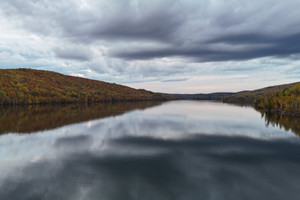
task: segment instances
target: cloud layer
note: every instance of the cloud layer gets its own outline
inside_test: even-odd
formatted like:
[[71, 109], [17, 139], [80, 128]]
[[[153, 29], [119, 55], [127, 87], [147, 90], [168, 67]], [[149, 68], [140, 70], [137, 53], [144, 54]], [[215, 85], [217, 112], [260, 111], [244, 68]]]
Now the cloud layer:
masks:
[[[299, 12], [300, 2], [295, 0], [281, 1], [238, 1], [231, 0], [226, 2], [206, 0], [201, 2], [192, 0], [186, 1], [144, 1], [140, 0], [124, 1], [69, 0], [64, 2], [56, 0], [29, 1], [12, 0], [0, 2], [0, 14], [3, 19], [0, 23], [5, 30], [0, 35], [0, 55], [2, 59], [1, 68], [26, 66], [24, 67], [44, 68], [70, 74], [80, 74], [87, 77], [128, 84], [132, 86], [131, 82], [143, 82], [141, 87], [145, 86], [153, 89], [153, 82], [158, 81], [164, 83], [168, 80], [184, 80], [193, 87], [191, 79], [200, 80], [204, 77], [222, 75], [247, 75], [249, 84], [245, 89], [251, 89], [256, 82], [260, 82], [261, 86], [276, 83], [290, 82], [299, 79], [299, 55], [300, 51], [299, 42], [300, 35]], [[266, 81], [255, 74], [266, 73], [275, 81]], [[285, 62], [281, 65], [270, 65], [265, 62]], [[223, 89], [232, 90], [240, 89], [232, 86]], [[165, 91], [172, 91], [171, 87], [167, 85]], [[203, 88], [198, 91], [190, 90], [196, 92], [207, 91]]]

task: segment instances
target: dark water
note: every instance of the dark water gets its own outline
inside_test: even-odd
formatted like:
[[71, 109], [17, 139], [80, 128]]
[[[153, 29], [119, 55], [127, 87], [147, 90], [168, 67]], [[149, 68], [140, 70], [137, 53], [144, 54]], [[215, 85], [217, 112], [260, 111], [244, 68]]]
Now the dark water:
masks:
[[0, 200], [33, 200], [37, 199], [54, 200], [79, 200], [114, 199], [118, 200], [135, 199], [157, 199], [200, 199], [219, 200], [228, 199], [232, 200], [253, 199], [300, 199], [300, 155], [299, 118], [290, 118], [279, 116], [262, 114], [250, 107], [242, 107], [215, 102], [199, 101], [172, 101], [174, 102], [156, 103], [151, 102], [86, 105], [79, 106], [71, 105], [64, 106], [14, 107], [0, 109]]

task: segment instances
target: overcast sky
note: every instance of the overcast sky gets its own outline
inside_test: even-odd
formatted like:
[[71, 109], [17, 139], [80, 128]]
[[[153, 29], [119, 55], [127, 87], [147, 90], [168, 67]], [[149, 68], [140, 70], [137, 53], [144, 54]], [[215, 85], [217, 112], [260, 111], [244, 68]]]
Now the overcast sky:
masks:
[[137, 88], [143, 88], [158, 92], [183, 93], [202, 93], [222, 91], [237, 91], [247, 89], [254, 89], [270, 85], [300, 81], [300, 0], [294, 0], [218, 0], [103, 0], [0, 0], [0, 68], [18, 68], [22, 67], [55, 71], [65, 74], [78, 76], [122, 84]]

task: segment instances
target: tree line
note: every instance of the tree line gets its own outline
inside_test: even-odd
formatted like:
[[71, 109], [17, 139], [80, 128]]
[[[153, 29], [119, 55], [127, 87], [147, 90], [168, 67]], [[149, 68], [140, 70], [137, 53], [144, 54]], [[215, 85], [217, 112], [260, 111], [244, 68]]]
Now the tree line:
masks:
[[49, 71], [26, 69], [8, 69], [6, 70], [0, 70], [0, 104], [5, 105], [25, 104], [74, 103], [82, 103], [101, 102], [105, 101], [109, 102], [114, 101], [132, 101], [155, 100], [165, 100], [174, 98], [173, 96], [166, 94], [149, 92], [151, 91], [133, 89], [126, 86], [94, 80], [64, 75]]
[[300, 84], [297, 84], [290, 88], [286, 88], [283, 90], [279, 92], [275, 92], [265, 95], [263, 95], [256, 97], [254, 101], [256, 108], [265, 110], [266, 111], [271, 111], [284, 112], [288, 114], [295, 114], [299, 115], [300, 113]]

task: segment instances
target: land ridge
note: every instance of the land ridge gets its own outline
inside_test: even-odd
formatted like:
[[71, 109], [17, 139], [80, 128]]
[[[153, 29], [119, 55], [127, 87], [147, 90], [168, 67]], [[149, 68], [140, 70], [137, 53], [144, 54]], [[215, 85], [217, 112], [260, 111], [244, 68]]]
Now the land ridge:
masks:
[[232, 95], [226, 96], [223, 98], [223, 102], [227, 103], [240, 104], [249, 104], [253, 106], [257, 109], [261, 110], [265, 112], [270, 112], [293, 116], [300, 116], [300, 82], [291, 83], [287, 84], [277, 85], [251, 91], [242, 91]]
[[61, 74], [56, 72], [22, 68], [17, 69], [0, 69], [0, 105], [40, 104], [73, 103], [109, 102], [116, 101], [140, 101], [163, 100], [169, 100], [177, 98], [171, 94], [156, 93], [142, 89], [136, 89], [126, 86], [118, 84], [95, 80]]
[[257, 109], [293, 115], [300, 115], [300, 82], [272, 86], [250, 91], [243, 91], [235, 93], [229, 92], [200, 93], [196, 94], [172, 94], [151, 92], [143, 89], [136, 89], [126, 86], [118, 84], [61, 74], [56, 72], [41, 70], [20, 68], [18, 69], [0, 69], [0, 105], [20, 105], [43, 104], [74, 103], [108, 102], [121, 101], [147, 101], [170, 100], [221, 100], [226, 103], [254, 105]]

